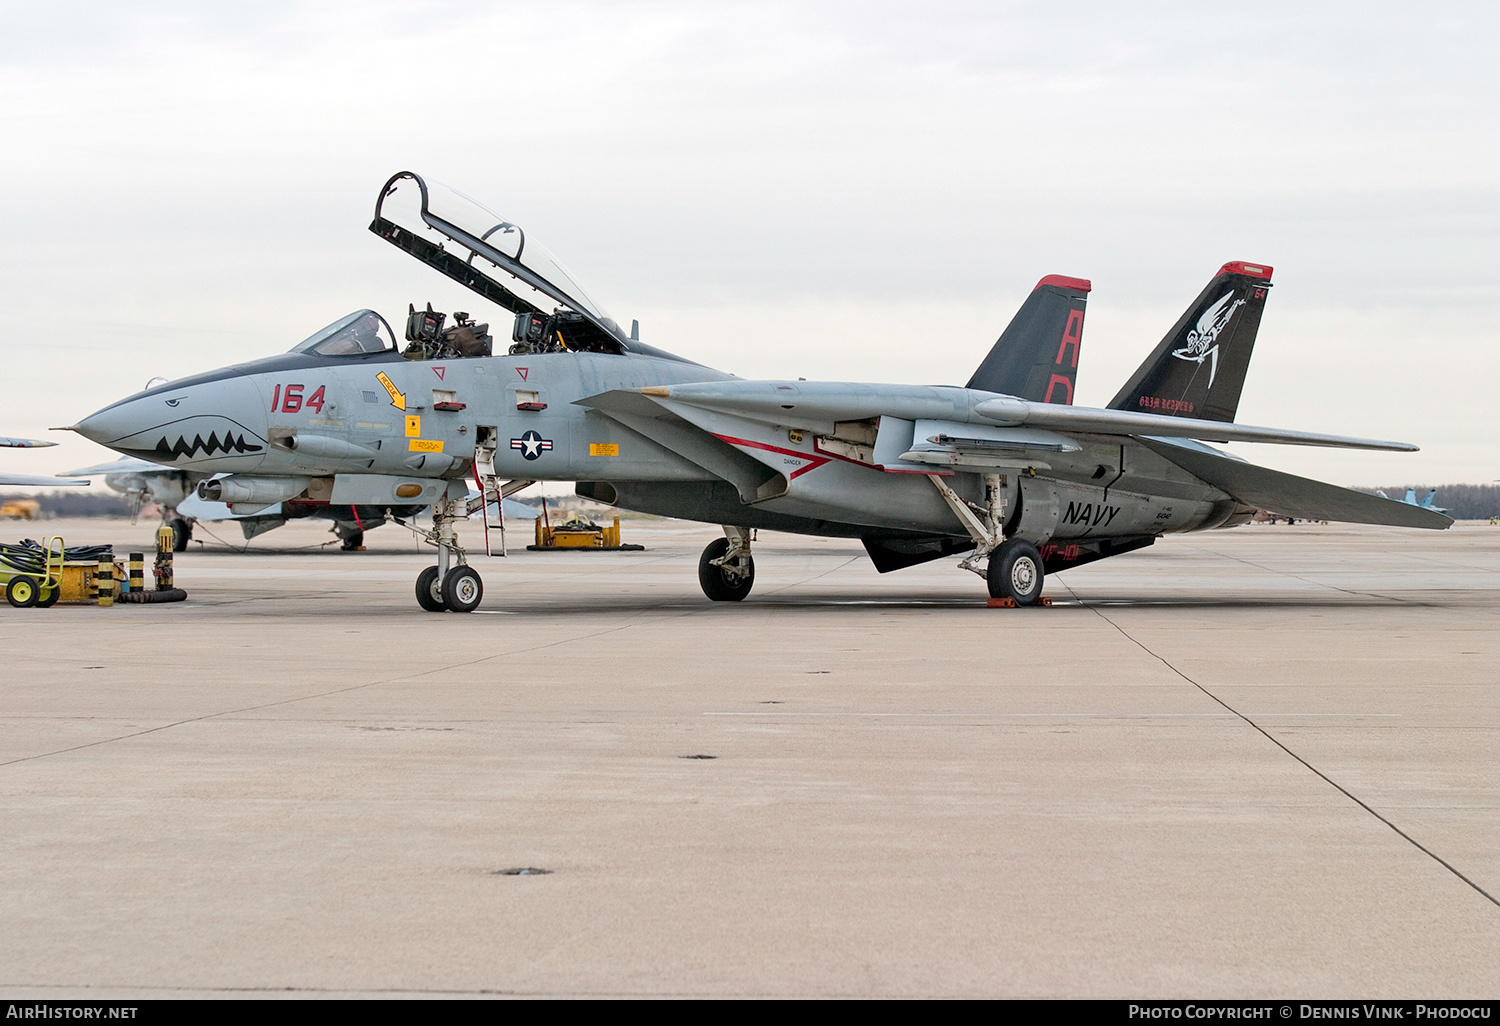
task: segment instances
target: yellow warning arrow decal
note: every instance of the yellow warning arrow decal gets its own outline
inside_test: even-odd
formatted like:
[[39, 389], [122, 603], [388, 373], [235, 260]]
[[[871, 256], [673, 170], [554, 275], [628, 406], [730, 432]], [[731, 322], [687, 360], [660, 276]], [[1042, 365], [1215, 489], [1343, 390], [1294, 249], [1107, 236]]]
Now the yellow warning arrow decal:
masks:
[[406, 407], [406, 399], [404, 394], [398, 390], [394, 384], [384, 372], [377, 373], [377, 378], [389, 395], [393, 406], [400, 410], [405, 411]]

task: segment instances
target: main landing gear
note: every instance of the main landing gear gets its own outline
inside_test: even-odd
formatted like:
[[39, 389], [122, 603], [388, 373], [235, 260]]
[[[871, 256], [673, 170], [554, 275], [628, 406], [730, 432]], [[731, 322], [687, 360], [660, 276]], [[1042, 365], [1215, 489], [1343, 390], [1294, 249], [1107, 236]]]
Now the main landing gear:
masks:
[[341, 542], [340, 551], [364, 551], [364, 531], [360, 523], [354, 522], [334, 521], [332, 531]]
[[998, 474], [985, 474], [985, 503], [981, 505], [968, 503], [957, 495], [938, 475], [928, 477], [975, 541], [975, 552], [959, 563], [960, 567], [985, 577], [991, 599], [1006, 599], [1018, 606], [1030, 606], [1040, 603], [1045, 573], [1043, 559], [1034, 544], [1019, 538], [1004, 539], [1006, 477]]
[[173, 537], [172, 547], [174, 552], [185, 552], [192, 537], [192, 523], [184, 518], [176, 517], [171, 519], [169, 525], [172, 531]]
[[1045, 574], [1042, 557], [1036, 547], [1023, 539], [1012, 538], [1003, 542], [989, 554], [985, 574], [989, 593], [992, 598], [1009, 599], [1019, 606], [1035, 605], [1040, 599]]
[[726, 537], [711, 542], [702, 553], [699, 563], [699, 582], [706, 596], [713, 601], [741, 601], [750, 593], [754, 580], [754, 562], [750, 552], [750, 530], [740, 527], [724, 526]]

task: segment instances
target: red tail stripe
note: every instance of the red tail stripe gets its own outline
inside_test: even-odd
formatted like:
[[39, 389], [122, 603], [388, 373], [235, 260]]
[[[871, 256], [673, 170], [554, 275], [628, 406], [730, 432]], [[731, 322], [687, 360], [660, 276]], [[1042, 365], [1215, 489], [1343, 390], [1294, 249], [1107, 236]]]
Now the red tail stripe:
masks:
[[1270, 265], [1254, 264], [1242, 261], [1232, 261], [1224, 264], [1217, 273], [1220, 275], [1228, 273], [1246, 275], [1260, 278], [1267, 280], [1271, 280], [1273, 269]]
[[1039, 281], [1033, 290], [1050, 285], [1073, 289], [1087, 293], [1091, 291], [1091, 284], [1089, 280], [1059, 275], [1047, 275]]

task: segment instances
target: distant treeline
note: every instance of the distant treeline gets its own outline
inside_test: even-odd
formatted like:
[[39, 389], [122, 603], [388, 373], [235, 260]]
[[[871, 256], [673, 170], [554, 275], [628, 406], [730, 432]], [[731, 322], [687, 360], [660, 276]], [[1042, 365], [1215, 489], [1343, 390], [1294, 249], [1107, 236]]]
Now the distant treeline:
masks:
[[131, 504], [125, 497], [111, 492], [78, 491], [74, 490], [31, 495], [11, 494], [0, 494], [0, 502], [30, 500], [37, 502], [43, 517], [89, 517], [96, 516], [123, 517], [131, 515]]
[[[1448, 516], [1458, 520], [1488, 519], [1500, 515], [1500, 485], [1491, 484], [1485, 485], [1459, 484], [1437, 485], [1403, 485], [1396, 486], [1381, 486], [1378, 490], [1384, 492], [1387, 497], [1399, 500], [1404, 498], [1408, 489], [1413, 489], [1418, 503], [1436, 486], [1436, 494], [1432, 502], [1435, 507], [1446, 508]], [[1358, 490], [1372, 492], [1377, 490], [1372, 487]]]

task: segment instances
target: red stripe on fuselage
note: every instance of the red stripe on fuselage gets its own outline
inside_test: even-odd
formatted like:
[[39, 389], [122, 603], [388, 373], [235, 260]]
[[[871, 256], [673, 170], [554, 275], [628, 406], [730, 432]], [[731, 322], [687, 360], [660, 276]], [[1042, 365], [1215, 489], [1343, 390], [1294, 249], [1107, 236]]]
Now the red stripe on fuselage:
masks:
[[731, 445], [742, 446], [774, 452], [808, 461], [807, 465], [802, 466], [788, 475], [788, 480], [793, 480], [802, 474], [815, 469], [831, 461], [830, 457], [810, 455], [797, 451], [768, 444], [715, 433], [713, 436]]

